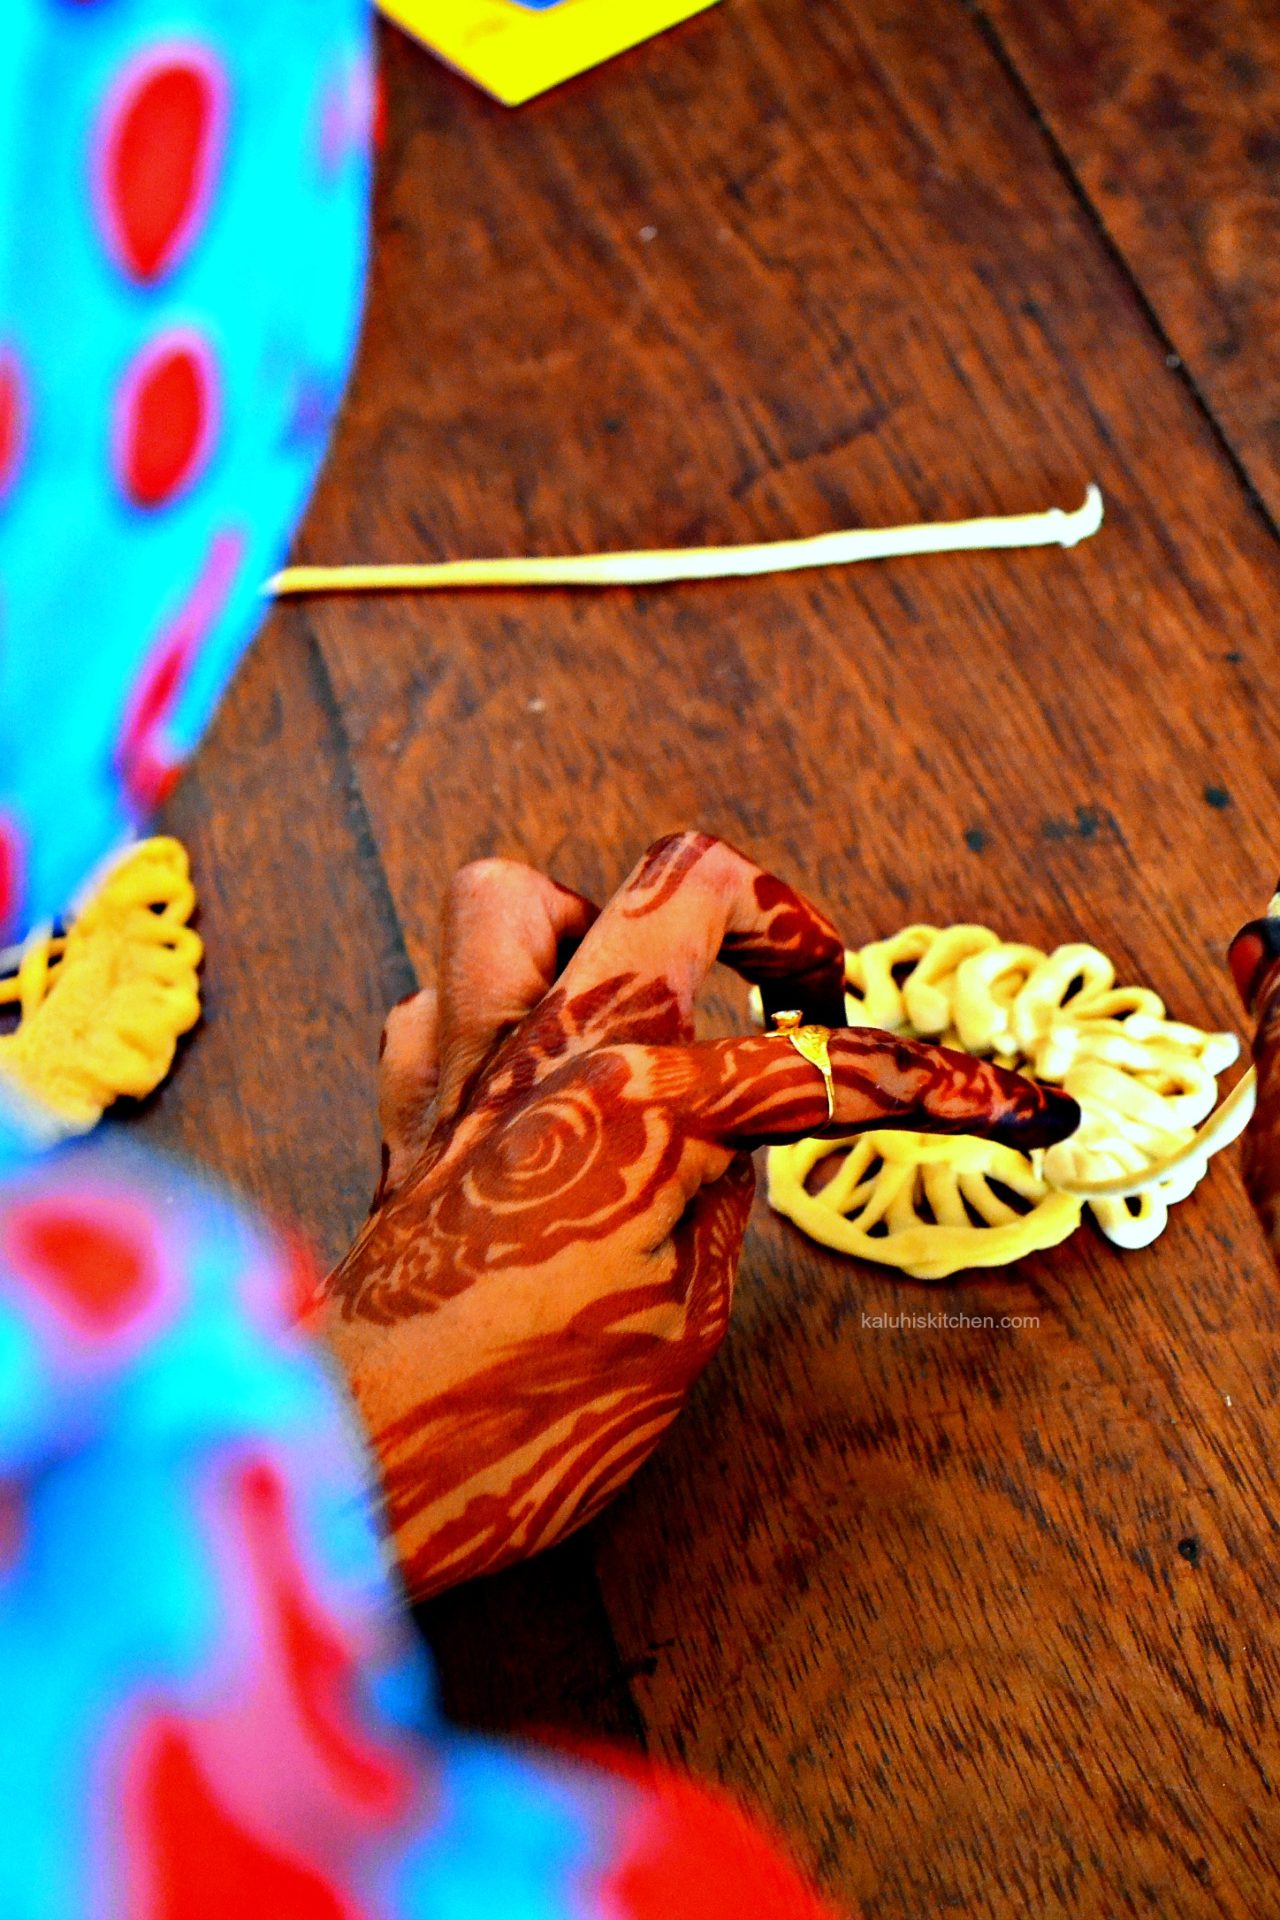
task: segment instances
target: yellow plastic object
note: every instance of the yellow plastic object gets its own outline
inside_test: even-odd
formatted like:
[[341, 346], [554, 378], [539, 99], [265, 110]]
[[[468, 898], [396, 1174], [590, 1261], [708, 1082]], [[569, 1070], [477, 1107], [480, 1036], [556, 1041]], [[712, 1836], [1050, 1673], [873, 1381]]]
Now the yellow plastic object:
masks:
[[[1161, 998], [1149, 988], [1117, 986], [1113, 964], [1095, 947], [1073, 942], [1048, 954], [975, 925], [914, 926], [846, 955], [846, 1011], [849, 1022], [957, 1047], [1063, 1087], [1082, 1107], [1082, 1125], [1069, 1142], [1031, 1155], [977, 1140], [880, 1130], [835, 1141], [809, 1140], [771, 1150], [767, 1166], [770, 1203], [821, 1243], [930, 1281], [966, 1268], [1002, 1265], [1067, 1238], [1088, 1205], [1105, 1235], [1120, 1247], [1145, 1246], [1165, 1227], [1169, 1206], [1194, 1189], [1214, 1152], [1238, 1131], [1249, 1113], [1250, 1089], [1243, 1083], [1205, 1126], [1217, 1096], [1217, 1076], [1238, 1057], [1237, 1038], [1169, 1020]], [[839, 1162], [815, 1192], [807, 1184], [825, 1161]]]
[[560, 0], [554, 5], [525, 6], [517, 0], [378, 0], [383, 12], [507, 105], [516, 106], [712, 6], [716, 0]]
[[89, 1131], [118, 1095], [145, 1096], [166, 1078], [179, 1036], [195, 1025], [200, 1013], [198, 970], [204, 948], [188, 923], [196, 902], [186, 852], [177, 840], [160, 837], [134, 845], [104, 876], [62, 938], [35, 935], [23, 949], [16, 973], [0, 981], [0, 1003], [19, 1003], [22, 1021], [14, 1032], [0, 1037], [0, 1069], [68, 1134]]

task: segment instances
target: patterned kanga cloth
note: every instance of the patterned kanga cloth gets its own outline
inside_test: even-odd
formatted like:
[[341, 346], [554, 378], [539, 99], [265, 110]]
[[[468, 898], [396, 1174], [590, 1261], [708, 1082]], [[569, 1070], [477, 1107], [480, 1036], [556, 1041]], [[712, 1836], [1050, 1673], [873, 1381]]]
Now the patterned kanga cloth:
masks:
[[319, 466], [354, 344], [363, 278], [372, 84], [364, 0], [5, 0], [0, 104], [0, 946], [66, 909], [87, 873], [143, 819], [194, 745], [260, 617], [262, 584], [279, 561]]
[[822, 1910], [765, 1839], [725, 1802], [624, 1760], [608, 1768], [458, 1738], [437, 1719], [426, 1658], [410, 1634], [372, 1526], [365, 1461], [340, 1387], [292, 1323], [314, 1278], [300, 1254], [176, 1165], [98, 1141], [32, 1157], [0, 1124], [0, 1911], [10, 1920], [499, 1920], [816, 1920]]

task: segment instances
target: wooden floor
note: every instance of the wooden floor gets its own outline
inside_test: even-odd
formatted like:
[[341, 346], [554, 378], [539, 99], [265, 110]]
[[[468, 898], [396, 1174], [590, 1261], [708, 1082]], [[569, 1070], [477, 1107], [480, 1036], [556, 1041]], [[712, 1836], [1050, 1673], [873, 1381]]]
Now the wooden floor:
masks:
[[[525, 858], [599, 898], [652, 837], [687, 823], [722, 832], [813, 893], [856, 943], [915, 919], [976, 919], [1037, 943], [1089, 938], [1199, 1022], [1236, 1023], [1222, 956], [1235, 925], [1264, 905], [1279, 863], [1280, 7], [1275, 0], [728, 0], [680, 29], [514, 115], [491, 103], [393, 31], [382, 37], [389, 106], [364, 352], [298, 554], [337, 562], [757, 539], [1078, 502], [1092, 477], [1107, 496], [1105, 530], [1079, 551], [907, 561], [840, 573], [636, 593], [330, 601], [274, 613], [168, 817], [193, 850], [208, 942], [208, 1020], [140, 1125], [302, 1222], [330, 1257], [365, 1210], [376, 1170], [372, 1064], [383, 1007], [430, 972], [441, 888], [460, 862], [492, 851]], [[619, 1504], [575, 1544], [426, 1610], [449, 1706], [473, 1726], [570, 1725], [626, 1734], [751, 1796], [841, 1902], [879, 1920], [948, 1916], [1272, 1916], [1280, 1913], [1278, 1684], [1280, 1291], [1230, 1164], [1220, 1164], [1153, 1250], [1124, 1256], [1087, 1232], [1007, 1276], [948, 1287], [951, 1308], [1039, 1316], [1034, 1331], [870, 1332], [860, 1313], [938, 1305], [940, 1294], [822, 1254], [758, 1206], [732, 1336], [681, 1426]], [[728, 983], [711, 1017], [742, 1018]]]

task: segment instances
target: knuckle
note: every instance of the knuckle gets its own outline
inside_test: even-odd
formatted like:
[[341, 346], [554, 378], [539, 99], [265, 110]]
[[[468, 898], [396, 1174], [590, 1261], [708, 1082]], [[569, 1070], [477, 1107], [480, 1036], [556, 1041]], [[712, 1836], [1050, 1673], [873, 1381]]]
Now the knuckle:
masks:
[[378, 1058], [381, 1062], [390, 1053], [393, 1060], [398, 1061], [434, 1050], [438, 1001], [435, 989], [428, 986], [407, 995], [390, 1009], [384, 1021], [379, 1038]]
[[674, 837], [678, 852], [691, 858], [696, 856], [699, 867], [708, 864], [722, 864], [733, 857], [727, 842], [716, 836], [699, 829], [686, 829]]
[[485, 856], [467, 863], [454, 874], [450, 890], [455, 899], [471, 899], [503, 891], [508, 888], [516, 877], [525, 875], [528, 870], [521, 863], [499, 856]]
[[699, 867], [704, 879], [704, 883], [714, 887], [736, 886], [741, 882], [748, 863], [729, 843], [719, 838], [703, 836], [705, 844]]
[[654, 843], [645, 856], [645, 868], [665, 875], [673, 872], [679, 875], [683, 884], [692, 883], [705, 888], [719, 887], [726, 879], [739, 880], [744, 864], [743, 858], [723, 839], [699, 829], [688, 828], [668, 835]]
[[650, 849], [651, 853], [660, 852], [679, 853], [705, 850], [718, 843], [714, 837], [697, 828], [685, 828], [661, 837]]
[[646, 1097], [649, 1091], [648, 1079], [649, 1049], [638, 1043], [619, 1042], [596, 1046], [578, 1056], [571, 1065], [568, 1076], [573, 1084], [608, 1103], [615, 1102], [624, 1095], [630, 1099]]

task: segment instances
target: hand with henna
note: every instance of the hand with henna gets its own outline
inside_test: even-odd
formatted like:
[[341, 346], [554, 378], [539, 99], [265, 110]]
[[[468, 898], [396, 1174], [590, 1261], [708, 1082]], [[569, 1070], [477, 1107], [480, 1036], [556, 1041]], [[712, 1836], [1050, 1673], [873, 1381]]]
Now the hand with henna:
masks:
[[1256, 1111], [1242, 1139], [1242, 1167], [1246, 1187], [1276, 1260], [1280, 1265], [1280, 890], [1267, 915], [1244, 926], [1232, 942], [1228, 961], [1246, 1011], [1255, 1021], [1253, 1056], [1257, 1077]]
[[981, 1134], [1026, 1149], [1063, 1139], [1079, 1121], [1073, 1100], [969, 1056], [866, 1029], [836, 1031], [829, 1041], [837, 1110], [830, 1124], [823, 1075], [780, 1034], [695, 1043], [694, 997], [717, 959], [760, 986], [768, 1013], [797, 1008], [808, 1020], [843, 1027], [843, 944], [832, 925], [795, 891], [719, 840], [687, 832], [655, 844], [603, 911], [537, 872], [507, 861], [484, 860], [456, 876], [446, 909], [439, 983], [395, 1008], [384, 1031], [380, 1094], [385, 1169], [370, 1215], [351, 1251], [325, 1284], [313, 1318], [346, 1374], [381, 1466], [388, 1524], [411, 1592], [417, 1598], [555, 1543], [594, 1515], [650, 1454], [723, 1337], [753, 1188], [752, 1149], [801, 1136], [886, 1126]]

